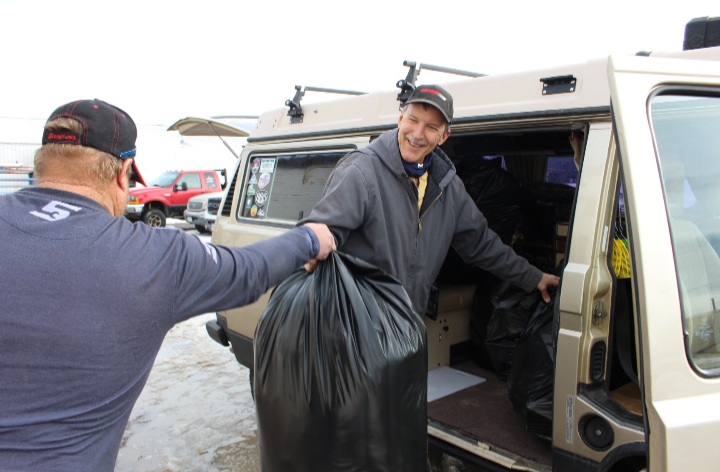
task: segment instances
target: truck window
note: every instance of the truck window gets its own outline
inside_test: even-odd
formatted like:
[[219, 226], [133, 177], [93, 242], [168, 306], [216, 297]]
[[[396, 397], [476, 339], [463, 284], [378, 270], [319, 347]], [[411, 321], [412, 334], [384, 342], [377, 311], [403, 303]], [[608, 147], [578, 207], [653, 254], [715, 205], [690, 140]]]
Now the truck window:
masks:
[[151, 187], [169, 187], [175, 180], [180, 174], [179, 172], [165, 172], [159, 176], [154, 179], [150, 184]]
[[186, 174], [177, 182], [178, 184], [187, 183], [187, 189], [201, 189], [202, 187], [200, 175], [201, 174], [193, 173], [191, 174]]
[[248, 158], [248, 167], [245, 177], [245, 186], [242, 193], [242, 200], [238, 208], [238, 218], [247, 218], [259, 220], [273, 220], [288, 223], [294, 223], [308, 215], [321, 196], [328, 178], [340, 158], [349, 151], [330, 152], [297, 153], [287, 154], [253, 155]]
[[214, 189], [218, 188], [217, 182], [214, 174], [212, 173], [205, 173], [204, 176], [206, 187], [210, 189]]
[[720, 375], [720, 256], [720, 210], [717, 205], [720, 200], [720, 137], [717, 132], [720, 127], [720, 96], [712, 96], [712, 90], [695, 90], [679, 92], [671, 90], [664, 94], [656, 95], [650, 103], [650, 115], [656, 142], [673, 247], [683, 319], [684, 336], [688, 358], [696, 370], [706, 375]]

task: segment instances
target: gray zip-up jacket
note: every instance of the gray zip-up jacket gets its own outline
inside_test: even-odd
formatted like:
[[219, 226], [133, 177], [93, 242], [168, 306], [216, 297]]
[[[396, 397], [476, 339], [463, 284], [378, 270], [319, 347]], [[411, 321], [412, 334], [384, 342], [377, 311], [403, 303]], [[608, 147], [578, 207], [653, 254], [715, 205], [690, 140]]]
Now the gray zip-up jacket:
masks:
[[406, 289], [419, 313], [424, 314], [427, 307], [430, 289], [438, 274], [451, 245], [463, 259], [527, 291], [535, 290], [542, 277], [542, 272], [512, 250], [488, 226], [487, 221], [466, 191], [449, 158], [438, 147], [434, 150], [433, 162], [429, 170], [428, 183], [421, 209], [417, 205], [417, 188], [404, 171], [398, 144], [398, 129], [384, 133], [367, 147], [349, 154], [340, 160], [328, 181], [323, 196], [305, 221], [326, 223], [336, 237], [339, 250], [362, 259], [375, 265], [397, 278]]

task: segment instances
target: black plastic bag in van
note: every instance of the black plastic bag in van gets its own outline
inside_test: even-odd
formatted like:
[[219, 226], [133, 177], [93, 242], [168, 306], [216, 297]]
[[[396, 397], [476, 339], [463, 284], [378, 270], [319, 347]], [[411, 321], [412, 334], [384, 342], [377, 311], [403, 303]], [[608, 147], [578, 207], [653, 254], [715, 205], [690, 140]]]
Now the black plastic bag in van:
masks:
[[427, 467], [427, 358], [425, 326], [422, 319], [413, 309], [408, 295], [399, 282], [374, 266], [351, 256], [335, 252], [310, 275], [302, 269], [278, 285], [272, 294], [256, 330], [254, 385], [262, 470], [267, 472], [282, 471], [424, 471]]
[[509, 396], [515, 410], [523, 418], [527, 430], [548, 441], [552, 441], [552, 426], [554, 371], [554, 359], [553, 324], [554, 299], [547, 305], [541, 299], [527, 324], [526, 329], [521, 335], [516, 345], [513, 362], [508, 379], [508, 386]]
[[538, 291], [527, 292], [507, 282], [501, 282], [490, 298], [491, 302], [491, 312], [489, 316], [484, 344], [493, 369], [500, 379], [507, 380], [513, 362], [516, 345], [527, 325], [537, 305], [540, 295]]

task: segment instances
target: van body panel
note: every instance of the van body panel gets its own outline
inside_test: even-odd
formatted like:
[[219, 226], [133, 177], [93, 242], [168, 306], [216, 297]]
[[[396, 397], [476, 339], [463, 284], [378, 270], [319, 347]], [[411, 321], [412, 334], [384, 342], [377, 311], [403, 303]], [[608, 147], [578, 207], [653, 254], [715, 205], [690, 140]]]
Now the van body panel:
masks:
[[[652, 470], [704, 470], [720, 461], [720, 449], [711, 446], [709, 438], [715, 437], [720, 426], [720, 411], [716, 406], [720, 400], [720, 380], [716, 377], [701, 376], [690, 364], [684, 338], [683, 314], [678, 267], [671, 229], [674, 225], [662, 182], [673, 175], [662, 176], [660, 169], [667, 157], [658, 151], [659, 135], [654, 135], [649, 109], [654, 95], [669, 87], [688, 90], [695, 86], [706, 87], [704, 94], [710, 95], [720, 93], [720, 63], [664, 59], [645, 61], [635, 58], [613, 57], [609, 64], [609, 69], [613, 106], [623, 169], [630, 229], [632, 236], [633, 288], [637, 305], [638, 340], [642, 391], [646, 417], [649, 464]], [[714, 148], [713, 143], [706, 142], [702, 146]], [[710, 126], [718, 124], [716, 115]]]
[[[598, 342], [607, 342], [609, 331], [608, 311], [612, 301], [612, 275], [607, 263], [607, 249], [610, 236], [609, 226], [614, 202], [614, 189], [618, 176], [618, 165], [612, 143], [612, 127], [610, 122], [598, 122], [590, 126], [582, 164], [571, 231], [573, 235], [563, 276], [560, 298], [559, 329], [557, 341], [553, 423], [564, 427], [554, 428], [553, 441], [555, 447], [579, 456], [600, 462], [606, 453], [592, 449], [581, 437], [581, 422], [589, 416], [597, 414], [598, 405], [579, 392], [579, 385], [591, 385], [590, 371], [592, 345]], [[616, 433], [621, 430], [619, 421], [609, 415], [605, 419], [612, 425], [616, 435], [614, 445], [638, 441], [636, 430], [624, 438]]]

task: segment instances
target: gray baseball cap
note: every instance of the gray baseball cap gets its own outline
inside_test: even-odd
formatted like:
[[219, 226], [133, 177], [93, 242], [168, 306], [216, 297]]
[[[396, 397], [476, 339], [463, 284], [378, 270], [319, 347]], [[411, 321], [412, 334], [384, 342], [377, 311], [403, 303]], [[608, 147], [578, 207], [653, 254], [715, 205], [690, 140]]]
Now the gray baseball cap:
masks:
[[416, 87], [406, 102], [406, 104], [415, 103], [425, 103], [433, 106], [440, 111], [448, 123], [452, 122], [453, 114], [453, 97], [444, 89], [437, 85], [422, 85]]

